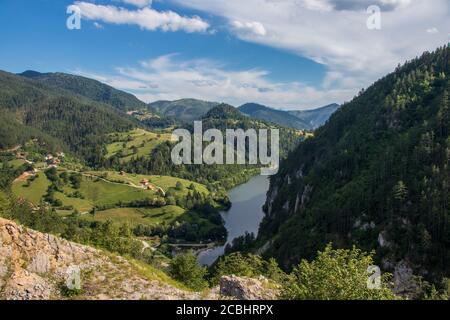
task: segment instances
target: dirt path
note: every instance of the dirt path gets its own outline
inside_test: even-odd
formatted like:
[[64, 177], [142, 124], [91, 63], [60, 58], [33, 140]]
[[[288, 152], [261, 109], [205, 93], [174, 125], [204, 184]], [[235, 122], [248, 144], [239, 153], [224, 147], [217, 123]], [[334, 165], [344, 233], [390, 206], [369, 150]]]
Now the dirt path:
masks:
[[[79, 172], [71, 170], [66, 170], [69, 172], [75, 173], [79, 173], [85, 177], [96, 178], [103, 181], [107, 183], [119, 185], [124, 186], [126, 186], [137, 189], [144, 190], [141, 186], [136, 185], [131, 181], [127, 179], [128, 183], [124, 183], [114, 182], [96, 175], [84, 173]], [[154, 184], [153, 184], [157, 190], [159, 188], [165, 193], [164, 189]]]

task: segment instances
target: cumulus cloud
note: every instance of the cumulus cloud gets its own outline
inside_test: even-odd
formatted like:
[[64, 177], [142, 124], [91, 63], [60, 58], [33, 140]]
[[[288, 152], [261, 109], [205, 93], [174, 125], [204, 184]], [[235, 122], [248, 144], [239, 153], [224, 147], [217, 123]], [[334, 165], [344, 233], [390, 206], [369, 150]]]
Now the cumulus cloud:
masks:
[[[354, 93], [369, 85], [380, 77], [393, 70], [398, 64], [443, 45], [448, 42], [447, 34], [436, 32], [432, 38], [425, 30], [429, 29], [431, 20], [437, 30], [450, 30], [450, 2], [446, 0], [403, 0], [296, 0], [289, 1], [269, 0], [229, 0], [225, 1], [217, 0], [204, 1], [200, 0], [170, 0], [177, 4], [222, 17], [229, 21], [231, 26], [230, 30], [234, 35], [243, 40], [285, 50], [310, 59], [327, 67], [328, 73], [323, 84], [335, 89], [347, 90], [350, 85], [354, 84]], [[375, 4], [381, 7], [381, 30], [369, 30], [366, 25], [369, 15], [366, 11], [367, 7]], [[265, 36], [252, 32], [243, 32], [239, 28], [235, 28], [234, 21], [246, 22], [256, 20], [264, 27]]]
[[[148, 7], [135, 10], [128, 10], [124, 8], [108, 5], [100, 5], [92, 3], [79, 1], [81, 2], [76, 2], [71, 6], [77, 6], [81, 11], [82, 17], [87, 20], [100, 21], [107, 23], [118, 24], [137, 25], [143, 29], [153, 31], [159, 29], [166, 31], [174, 31], [183, 30], [187, 32], [205, 32], [209, 28], [209, 24], [198, 16], [190, 17], [184, 17], [172, 11], [166, 11], [160, 12]], [[144, 1], [130, 0], [137, 3]]]
[[385, 11], [389, 11], [405, 7], [411, 4], [412, 0], [311, 0], [317, 2], [323, 2], [328, 4], [332, 8], [336, 10], [342, 10], [361, 11], [366, 10], [369, 6], [374, 5], [378, 6], [381, 10]]
[[231, 22], [232, 29], [233, 28], [234, 28], [236, 32], [245, 33], [250, 33], [259, 36], [265, 36], [267, 32], [263, 25], [259, 22], [244, 22], [235, 20]]
[[170, 54], [141, 62], [133, 68], [125, 67], [118, 67], [113, 74], [98, 74], [87, 71], [75, 70], [75, 73], [96, 79], [118, 88], [132, 93], [147, 102], [159, 100], [174, 100], [188, 97], [213, 101], [226, 102], [236, 106], [249, 102], [257, 102], [284, 109], [297, 109], [317, 107], [327, 104], [331, 101], [343, 101], [352, 96], [354, 92], [350, 89], [345, 90], [328, 88], [320, 89], [297, 82], [276, 82], [269, 79], [270, 72], [262, 69], [228, 70], [223, 63], [206, 59], [184, 60], [178, 54]]

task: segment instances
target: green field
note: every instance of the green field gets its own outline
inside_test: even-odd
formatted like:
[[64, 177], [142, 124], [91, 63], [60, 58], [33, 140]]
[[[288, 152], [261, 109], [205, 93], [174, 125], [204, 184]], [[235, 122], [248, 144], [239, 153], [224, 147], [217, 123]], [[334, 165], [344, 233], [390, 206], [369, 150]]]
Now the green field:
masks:
[[15, 181], [12, 186], [12, 190], [14, 194], [18, 197], [24, 198], [34, 204], [39, 204], [43, 196], [46, 194], [48, 186], [51, 185], [44, 173], [41, 172], [33, 182], [31, 182], [30, 186], [26, 187], [27, 181]]
[[[154, 148], [160, 144], [171, 139], [171, 134], [167, 133], [155, 133], [140, 129], [136, 129], [131, 131], [123, 133], [115, 133], [110, 135], [113, 141], [113, 142], [107, 145], [107, 153], [106, 157], [109, 158], [121, 152], [121, 161], [125, 162], [129, 161], [134, 157], [140, 157], [149, 155]], [[137, 149], [135, 154], [133, 148]]]
[[109, 220], [119, 223], [123, 223], [127, 222], [134, 226], [139, 224], [146, 225], [155, 225], [163, 223], [169, 224], [177, 220], [185, 213], [184, 209], [177, 206], [167, 206], [160, 208], [116, 208], [97, 212], [94, 217], [92, 214], [83, 215], [83, 218], [92, 221], [98, 221], [103, 222]]
[[8, 164], [12, 166], [16, 169], [19, 168], [26, 163], [26, 161], [22, 159], [15, 159], [8, 162]]
[[[74, 189], [69, 182], [60, 187], [61, 192], [55, 192], [54, 197], [62, 202], [62, 206], [57, 208], [57, 212], [62, 216], [68, 216], [75, 210], [82, 214], [83, 219], [91, 221], [104, 221], [111, 220], [118, 223], [128, 222], [133, 225], [140, 224], [150, 226], [161, 224], [169, 225], [175, 222], [186, 222], [197, 225], [205, 230], [217, 227], [194, 211], [188, 211], [176, 205], [169, 205], [161, 207], [139, 208], [121, 208], [122, 204], [162, 196], [156, 189], [151, 191], [140, 187], [140, 181], [145, 178], [156, 187], [160, 187], [165, 191], [170, 191], [174, 195], [178, 197], [186, 196], [192, 183], [197, 191], [207, 194], [210, 193], [204, 185], [177, 178], [165, 176], [150, 176], [126, 174], [122, 176], [117, 172], [106, 171], [100, 172], [94, 171], [83, 173], [79, 189]], [[27, 181], [17, 180], [13, 183], [12, 190], [15, 195], [23, 198], [37, 205], [46, 193], [50, 183], [44, 172], [39, 172], [37, 178], [31, 182], [30, 186], [26, 187]], [[112, 208], [105, 210], [97, 211], [95, 215], [88, 214], [93, 208], [102, 206]], [[179, 181], [184, 187], [180, 190], [175, 188]], [[66, 169], [59, 169], [60, 174]]]
[[202, 193], [208, 194], [209, 192], [206, 187], [202, 184], [179, 178], [167, 176], [147, 175], [129, 174], [125, 174], [125, 176], [121, 176], [118, 172], [106, 171], [94, 171], [90, 172], [87, 172], [87, 174], [92, 174], [113, 182], [122, 182], [136, 186], [139, 186], [142, 179], [148, 179], [151, 183], [157, 187], [161, 187], [165, 191], [171, 188], [175, 188], [178, 181], [184, 186], [183, 190], [176, 190], [175, 193], [181, 195], [186, 195], [189, 191], [188, 187], [192, 184], [194, 185], [196, 190]]
[[[83, 177], [80, 189], [76, 190], [68, 185], [64, 186], [64, 193], [56, 192], [55, 197], [63, 202], [63, 206], [72, 206], [76, 209], [81, 212], [89, 211], [95, 205], [99, 206], [108, 205], [116, 205], [119, 201], [126, 202], [145, 199], [156, 194], [156, 192], [136, 188], [122, 184], [117, 184], [94, 179], [96, 178]], [[35, 180], [26, 188], [26, 181], [16, 181], [13, 183], [12, 190], [15, 195], [23, 198], [37, 205], [46, 193], [50, 183], [42, 171]], [[79, 191], [84, 197], [84, 199], [68, 197], [76, 191]]]

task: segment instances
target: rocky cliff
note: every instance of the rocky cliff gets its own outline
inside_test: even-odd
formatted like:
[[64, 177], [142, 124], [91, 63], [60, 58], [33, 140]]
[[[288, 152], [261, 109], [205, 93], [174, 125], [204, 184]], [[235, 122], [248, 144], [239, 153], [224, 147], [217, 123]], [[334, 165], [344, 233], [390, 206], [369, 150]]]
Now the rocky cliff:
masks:
[[199, 299], [201, 294], [181, 290], [165, 283], [157, 273], [153, 275], [147, 270], [121, 257], [115, 256], [93, 248], [69, 242], [51, 235], [38, 232], [22, 227], [9, 220], [0, 219], [0, 299], [22, 300], [45, 299], [64, 299], [68, 297], [64, 290], [71, 270], [80, 268], [81, 288], [76, 296], [77, 299]]
[[[0, 218], [0, 300], [37, 300], [60, 299], [103, 300], [117, 299], [136, 300], [140, 299], [157, 300], [170, 300], [181, 299], [185, 300], [212, 299], [220, 299], [225, 296], [242, 300], [252, 300], [275, 299], [278, 289], [266, 279], [262, 278], [258, 279], [242, 278], [234, 276], [223, 277], [220, 282], [220, 286], [203, 292], [193, 292], [180, 289], [170, 283], [176, 283], [161, 272], [149, 266], [138, 264], [121, 257], [93, 248], [70, 242], [51, 235], [38, 232], [18, 225], [11, 221]], [[77, 285], [78, 278], [81, 286], [72, 288], [71, 284]]]

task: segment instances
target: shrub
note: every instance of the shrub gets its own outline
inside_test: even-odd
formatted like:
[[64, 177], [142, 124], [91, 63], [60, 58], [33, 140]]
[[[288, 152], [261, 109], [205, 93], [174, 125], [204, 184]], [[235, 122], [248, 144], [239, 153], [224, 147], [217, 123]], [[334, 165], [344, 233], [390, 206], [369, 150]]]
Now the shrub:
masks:
[[370, 289], [367, 284], [368, 278], [368, 271], [369, 266], [373, 265], [373, 253], [369, 254], [365, 253], [354, 247], [350, 250], [341, 249], [333, 250], [331, 245], [328, 245], [323, 252], [318, 252], [317, 258], [311, 262], [304, 260], [295, 268], [283, 287], [282, 294], [283, 299], [304, 300], [386, 300], [396, 299], [396, 297], [388, 287], [387, 283], [389, 278], [388, 274], [383, 275], [381, 281], [381, 287], [377, 289]]
[[177, 280], [181, 282], [190, 288], [196, 290], [201, 290], [208, 286], [205, 277], [207, 271], [205, 267], [202, 267], [198, 265], [196, 256], [190, 251], [186, 254], [177, 256], [171, 261], [170, 266], [169, 272], [172, 277]]

